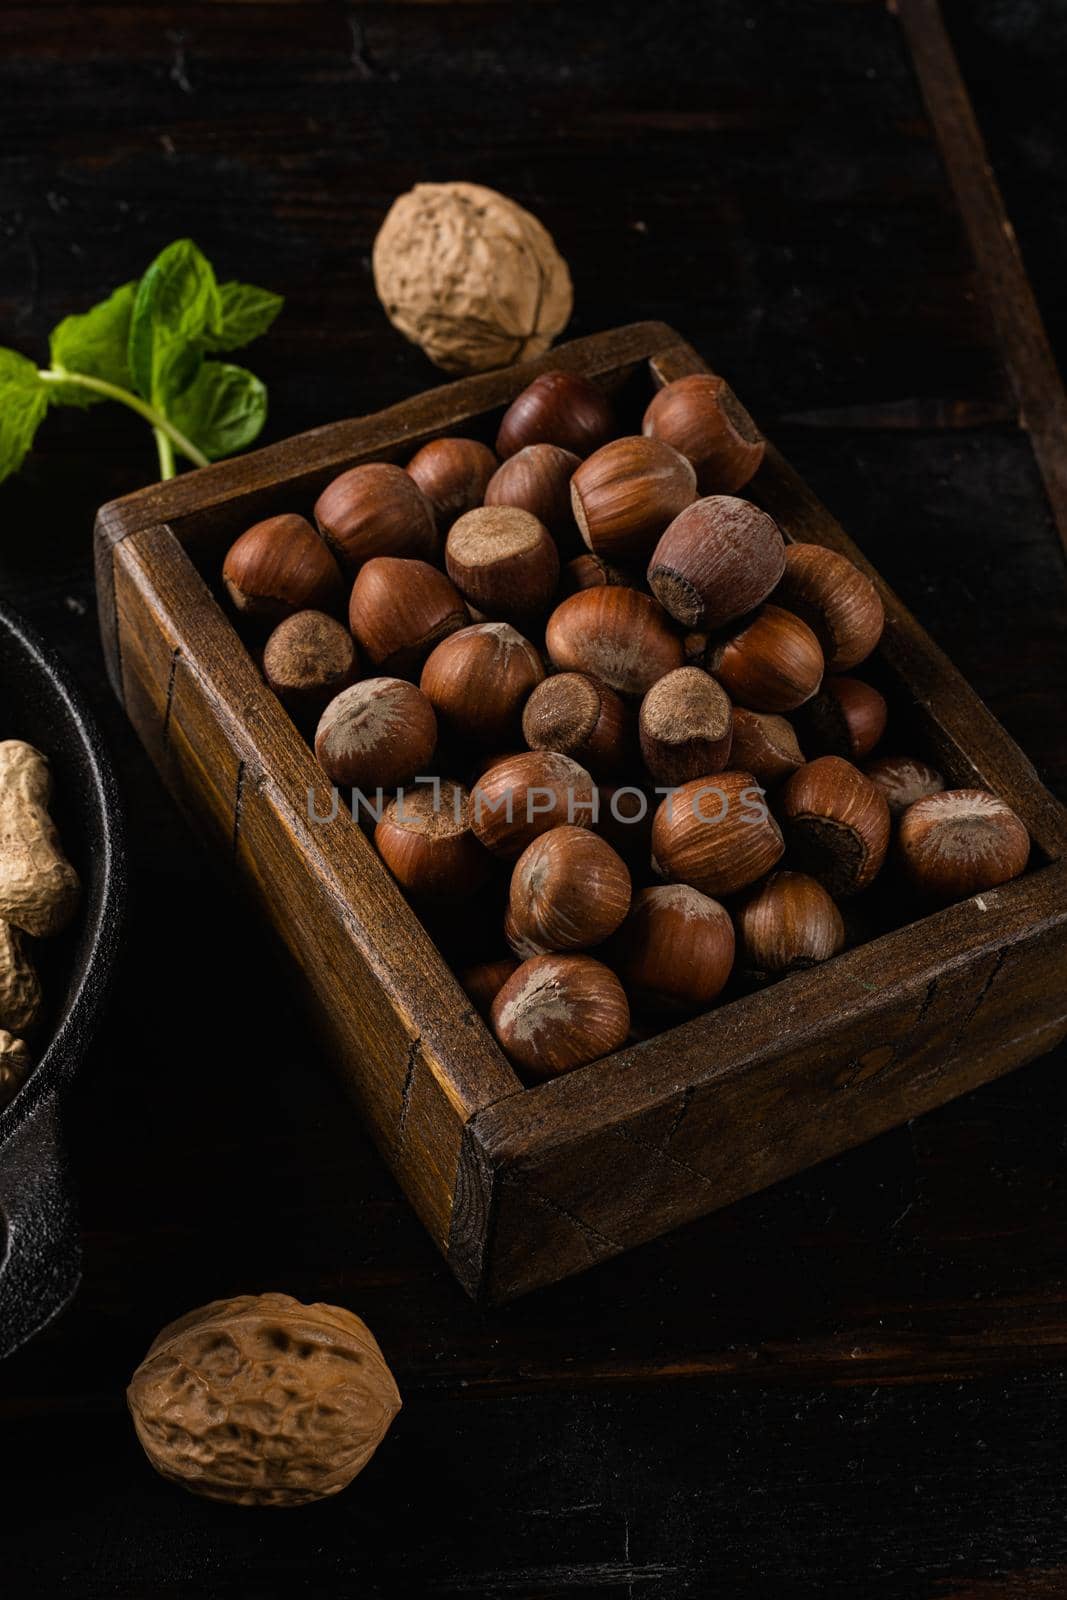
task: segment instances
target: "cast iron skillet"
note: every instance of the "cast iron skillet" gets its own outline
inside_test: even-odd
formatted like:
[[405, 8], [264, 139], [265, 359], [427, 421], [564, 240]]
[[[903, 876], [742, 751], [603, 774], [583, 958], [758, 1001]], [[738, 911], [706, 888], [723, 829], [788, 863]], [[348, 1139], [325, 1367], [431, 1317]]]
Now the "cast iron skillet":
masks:
[[64, 668], [26, 624], [0, 603], [0, 739], [23, 738], [43, 751], [53, 766], [56, 795], [53, 810], [66, 850], [83, 880], [83, 903], [73, 928], [58, 939], [37, 945], [48, 1007], [43, 1026], [32, 1042], [37, 1065], [0, 1117], [0, 1211], [6, 1236], [0, 1239], [0, 1358], [8, 1354], [64, 1309], [79, 1283], [81, 1258], [77, 1216], [61, 1131], [63, 1095], [84, 1057], [99, 1018], [116, 955], [125, 887], [123, 828], [114, 776], [92, 718]]

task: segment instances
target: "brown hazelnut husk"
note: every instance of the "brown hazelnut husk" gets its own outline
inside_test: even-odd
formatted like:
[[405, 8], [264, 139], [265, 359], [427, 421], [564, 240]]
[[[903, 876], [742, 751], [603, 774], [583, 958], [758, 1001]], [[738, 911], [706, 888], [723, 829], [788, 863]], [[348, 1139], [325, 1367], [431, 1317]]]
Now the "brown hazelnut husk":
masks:
[[369, 792], [378, 789], [391, 790], [429, 772], [437, 741], [437, 723], [433, 708], [423, 693], [409, 682], [388, 676], [364, 680], [342, 691], [324, 710], [315, 734], [315, 754], [332, 783]]
[[503, 985], [517, 968], [518, 962], [515, 957], [509, 956], [486, 962], [477, 963], [464, 969], [459, 975], [461, 985], [477, 1011], [484, 1019], [488, 1020], [492, 1004]]
[[540, 374], [515, 399], [504, 414], [496, 439], [496, 453], [503, 462], [530, 444], [554, 444], [582, 458], [612, 438], [615, 431], [614, 411], [606, 395], [594, 383], [576, 374], [554, 370]]
[[444, 777], [436, 782], [403, 790], [385, 809], [374, 830], [374, 843], [393, 876], [408, 895], [417, 900], [450, 902], [465, 900], [484, 883], [490, 871], [490, 859], [471, 829], [470, 795], [463, 786]]
[[696, 474], [690, 462], [670, 446], [642, 435], [615, 439], [598, 450], [578, 467], [570, 481], [572, 512], [585, 543], [593, 553], [615, 561], [646, 560], [660, 536], [676, 516], [696, 498]]
[[565, 564], [561, 576], [564, 595], [576, 594], [586, 589], [602, 587], [638, 587], [623, 570], [590, 553], [585, 553], [574, 558]]
[[857, 762], [869, 755], [883, 736], [888, 718], [888, 710], [884, 697], [872, 686], [858, 679], [845, 676], [827, 676], [818, 693], [802, 707], [798, 714], [798, 724], [806, 746], [813, 755], [835, 754]]
[[643, 418], [643, 434], [663, 440], [691, 460], [697, 473], [699, 491], [702, 495], [733, 494], [745, 486], [758, 470], [765, 452], [765, 444], [752, 419], [721, 376], [710, 374], [692, 374], [665, 385], [652, 399]]
[[491, 1010], [491, 1023], [499, 1043], [515, 1064], [535, 1079], [550, 1079], [614, 1052], [625, 1042], [629, 1031], [629, 1007], [622, 985], [607, 966], [588, 955], [554, 954], [536, 956], [522, 963], [497, 994]]
[[304, 517], [284, 513], [261, 521], [248, 528], [230, 547], [221, 570], [224, 586], [235, 608], [245, 617], [272, 625], [301, 610], [341, 611], [343, 603], [343, 583], [339, 567], [325, 544]]
[[507, 622], [478, 623], [451, 635], [436, 647], [426, 662], [419, 682], [445, 727], [460, 738], [500, 744], [517, 734], [522, 707], [532, 689], [544, 679], [544, 667], [536, 648]]
[[530, 444], [518, 451], [499, 467], [485, 488], [484, 501], [485, 506], [512, 506], [529, 512], [545, 525], [554, 538], [559, 539], [574, 532], [570, 493], [570, 480], [581, 459], [573, 452], [551, 443]]
[[731, 975], [735, 954], [735, 935], [731, 917], [720, 903], [686, 884], [667, 884], [645, 888], [635, 895], [626, 921], [604, 950], [605, 958], [620, 977], [635, 1006], [656, 1013], [690, 1014], [707, 1009], [722, 991]]
[[643, 696], [660, 677], [684, 663], [683, 644], [659, 604], [649, 596], [630, 588], [601, 586], [570, 595], [552, 613], [546, 626], [546, 649], [557, 670], [586, 672], [624, 696]]
[[263, 650], [263, 671], [268, 685], [299, 724], [318, 718], [329, 702], [355, 679], [358, 669], [358, 656], [355, 643], [349, 631], [336, 619], [322, 612], [311, 610], [297, 613], [278, 624], [269, 637]]
[[779, 607], [767, 604], [728, 634], [709, 645], [706, 661], [708, 671], [714, 674], [736, 703], [759, 712], [784, 713], [805, 704], [818, 691], [823, 675], [823, 656], [816, 636], [802, 620]]
[[617, 773], [623, 768], [633, 749], [631, 715], [621, 698], [611, 689], [584, 673], [559, 673], [547, 678], [533, 689], [523, 710], [522, 726], [525, 739], [531, 749], [556, 751], [569, 756], [595, 773]]
[[306, 1305], [284, 1294], [268, 1293], [215, 1301], [177, 1319], [159, 1333], [132, 1378], [126, 1396], [139, 1441], [153, 1467], [167, 1479], [209, 1499], [247, 1506], [297, 1506], [338, 1494], [368, 1464], [402, 1405], [395, 1381], [368, 1326], [348, 1309], [320, 1303]]
[[454, 523], [447, 538], [445, 557], [449, 577], [470, 605], [487, 618], [523, 624], [545, 614], [554, 597], [559, 583], [559, 558], [556, 545], [542, 522], [528, 511], [506, 505], [470, 510]]
[[409, 473], [395, 464], [376, 462], [353, 467], [332, 481], [321, 493], [314, 507], [315, 520], [325, 541], [346, 573], [354, 574], [368, 561], [379, 556], [434, 560], [438, 547], [434, 508]]
[[480, 842], [495, 855], [514, 860], [538, 836], [565, 823], [588, 828], [595, 822], [596, 790], [588, 771], [569, 757], [551, 751], [530, 751], [496, 761], [475, 784], [471, 794], [471, 825]]
[[907, 879], [921, 895], [937, 904], [946, 904], [988, 891], [1019, 876], [1028, 864], [1031, 842], [1026, 828], [1012, 809], [990, 792], [978, 789], [940, 791], [916, 801], [903, 814], [898, 827], [897, 848]]
[[733, 714], [729, 696], [714, 679], [698, 667], [683, 666], [659, 679], [642, 700], [638, 721], [641, 752], [649, 773], [661, 785], [679, 785], [708, 774], [719, 772], [729, 764], [732, 742]]
[[759, 783], [769, 787], [780, 783], [805, 762], [806, 758], [801, 749], [793, 726], [785, 717], [771, 713], [760, 713], [734, 706], [732, 759], [738, 768], [752, 773]]
[[654, 549], [647, 572], [650, 588], [667, 610], [687, 630], [709, 631], [725, 626], [753, 611], [773, 591], [785, 567], [785, 545], [778, 527], [768, 514], [746, 501], [724, 494], [697, 500], [674, 519]]
[[752, 890], [735, 912], [741, 962], [748, 976], [759, 981], [775, 978], [822, 963], [844, 949], [846, 934], [842, 915], [826, 889], [811, 876], [793, 871], [777, 871]]
[[349, 626], [369, 663], [381, 673], [404, 677], [416, 677], [425, 659], [443, 638], [469, 625], [470, 617], [464, 601], [445, 574], [421, 560], [377, 556], [363, 565], [353, 586], [349, 606]]
[[788, 779], [781, 794], [780, 810], [791, 861], [798, 869], [814, 877], [836, 898], [851, 896], [870, 886], [884, 863], [890, 835], [889, 809], [882, 792], [848, 761], [832, 755], [820, 757], [803, 765]]
[[586, 950], [606, 941], [622, 923], [630, 906], [631, 879], [623, 860], [603, 838], [585, 828], [565, 824], [540, 835], [522, 852], [513, 869], [509, 892], [507, 935], [514, 950], [524, 958], [541, 952]]
[[908, 807], [924, 797], [945, 790], [945, 781], [941, 773], [924, 761], [909, 756], [882, 756], [865, 763], [862, 771], [885, 795], [892, 819], [898, 819]]
[[712, 897], [733, 894], [761, 877], [776, 865], [785, 850], [781, 831], [767, 807], [763, 792], [751, 774], [732, 770], [689, 782], [664, 798], [655, 815], [652, 834], [653, 861], [660, 875], [673, 881], [685, 883]]
[[438, 529], [444, 533], [459, 516], [481, 504], [498, 465], [496, 457], [490, 449], [479, 441], [460, 437], [447, 437], [430, 441], [419, 449], [409, 462], [406, 470], [433, 508]]
[[786, 547], [784, 570], [773, 597], [775, 602], [802, 617], [817, 635], [824, 653], [828, 673], [847, 672], [869, 656], [879, 641], [884, 627], [884, 609], [879, 595], [872, 582], [844, 555], [819, 545], [800, 543]]

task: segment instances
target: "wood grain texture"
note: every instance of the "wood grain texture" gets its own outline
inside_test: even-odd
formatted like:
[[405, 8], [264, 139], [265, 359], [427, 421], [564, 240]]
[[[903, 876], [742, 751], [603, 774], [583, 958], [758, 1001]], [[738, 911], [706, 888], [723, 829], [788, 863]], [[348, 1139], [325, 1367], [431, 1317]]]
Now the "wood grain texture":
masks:
[[1028, 430], [1062, 542], [1067, 551], [1067, 398], [1011, 220], [1008, 216], [937, 0], [890, 0], [890, 9], [898, 15], [905, 32], [926, 105], [969, 238], [986, 302], [996, 327], [1004, 361], [1018, 403], [1020, 425]]
[[[88, 534], [96, 508], [157, 472], [148, 431], [115, 406], [50, 417], [23, 474], [0, 487], [0, 583], [62, 653], [94, 704], [122, 774], [137, 889], [116, 1004], [67, 1118], [85, 1225], [84, 1289], [64, 1320], [0, 1368], [1, 1552], [9, 1591], [117, 1600], [156, 1596], [527, 1596], [547, 1600], [933, 1600], [969, 1594], [1055, 1595], [1067, 1565], [1066, 1047], [873, 1141], [508, 1307], [474, 1307], [460, 1291], [336, 1082], [261, 928], [174, 806], [101, 672]], [[288, 295], [283, 318], [246, 358], [271, 384], [266, 443], [418, 393], [439, 379], [380, 314], [367, 265], [375, 228], [394, 194], [418, 179], [468, 177], [511, 192], [551, 226], [576, 277], [576, 335], [643, 317], [673, 322], [730, 377], [788, 458], [989, 704], [1055, 792], [1067, 797], [1067, 616], [1060, 545], [900, 26], [881, 1], [733, 0], [480, 5], [50, 2], [0, 9], [3, 228], [0, 233], [0, 340], [41, 356], [50, 326], [134, 276], [169, 238], [191, 233], [229, 276], [248, 276]], [[385, 1447], [351, 1492], [294, 1520], [221, 1516], [155, 1479], [132, 1442], [122, 1390], [161, 1324], [217, 1295], [276, 1288], [353, 1307], [374, 1327], [406, 1401]], [[1058, 0], [948, 0], [949, 27], [1062, 369], [1067, 358], [1066, 20]], [[942, 429], [961, 404], [990, 423]], [[906, 415], [933, 426], [879, 426]]]
[[519, 1089], [518, 1082], [434, 950], [351, 815], [343, 807], [333, 816], [329, 787], [291, 721], [265, 689], [247, 654], [169, 530], [157, 525], [123, 541], [115, 578], [116, 629], [119, 640], [124, 703], [160, 772], [225, 867], [245, 883], [290, 957], [331, 1054], [424, 1223], [440, 1245], [447, 1239], [462, 1126], [474, 1111]]
[[[212, 571], [236, 530], [264, 513], [304, 505], [329, 474], [377, 453], [399, 459], [436, 432], [491, 431], [501, 407], [538, 371], [558, 363], [597, 377], [624, 403], [643, 405], [651, 385], [706, 368], [693, 350], [662, 324], [643, 324], [592, 337], [516, 369], [448, 384], [376, 417], [341, 424], [130, 498], [100, 513], [97, 541], [114, 562], [115, 619], [102, 592], [102, 637], [115, 646], [125, 705], [182, 804], [206, 822], [282, 938], [327, 1038], [340, 1042], [343, 1065], [383, 1152], [469, 1293], [500, 1300], [565, 1276], [858, 1143], [1052, 1047], [1066, 1032], [1064, 941], [1067, 834], [1062, 811], [1014, 745], [886, 586], [887, 633], [876, 659], [919, 719], [921, 746], [943, 762], [953, 781], [994, 787], [1017, 808], [1049, 865], [1000, 891], [901, 928], [834, 961], [549, 1084], [524, 1093], [407, 912], [399, 917], [387, 876], [348, 817], [327, 831], [310, 829], [298, 810], [316, 781], [314, 764], [191, 563], [197, 558]], [[750, 489], [789, 535], [832, 545], [875, 572], [773, 448]], [[420, 1071], [423, 1032], [411, 1014], [444, 1005], [436, 1070]], [[361, 895], [353, 904], [343, 864], [353, 848]], [[353, 920], [361, 947], [352, 982], [346, 979]], [[426, 954], [422, 964], [405, 962], [408, 945]], [[136, 530], [140, 517], [171, 519]]]

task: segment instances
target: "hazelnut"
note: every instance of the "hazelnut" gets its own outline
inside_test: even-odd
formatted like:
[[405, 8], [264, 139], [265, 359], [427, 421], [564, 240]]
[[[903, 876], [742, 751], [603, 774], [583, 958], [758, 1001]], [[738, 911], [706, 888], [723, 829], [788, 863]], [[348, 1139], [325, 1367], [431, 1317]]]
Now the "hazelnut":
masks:
[[808, 623], [821, 643], [828, 672], [838, 673], [849, 670], [866, 658], [877, 645], [884, 627], [883, 604], [873, 584], [845, 555], [815, 544], [791, 544], [786, 550], [784, 571], [774, 595], [775, 602], [796, 613]]
[[552, 612], [546, 627], [546, 649], [557, 670], [586, 672], [623, 695], [642, 696], [660, 677], [683, 664], [683, 647], [659, 604], [649, 596], [625, 587], [597, 587], [569, 596]]
[[271, 624], [304, 609], [339, 611], [343, 603], [343, 584], [339, 567], [328, 549], [305, 518], [290, 513], [268, 518], [249, 527], [230, 547], [222, 568], [223, 583], [233, 604], [242, 615]]
[[749, 502], [729, 496], [716, 495], [696, 501], [673, 520], [656, 546], [648, 568], [648, 581], [655, 596], [686, 629], [707, 631], [724, 626], [747, 614], [767, 598], [781, 577], [785, 562], [785, 544], [772, 517]]
[[372, 666], [391, 675], [414, 677], [432, 650], [443, 638], [469, 625], [469, 613], [460, 595], [445, 575], [422, 560], [377, 556], [362, 566], [353, 586], [349, 606], [349, 627]]
[[461, 785], [447, 778], [401, 792], [385, 809], [375, 829], [374, 842], [383, 860], [404, 891], [418, 900], [466, 900], [488, 877], [490, 861], [471, 829], [470, 796]]
[[629, 1031], [629, 1008], [623, 988], [608, 967], [587, 955], [539, 955], [522, 963], [497, 994], [491, 1010], [491, 1022], [498, 1041], [514, 1063], [534, 1078], [549, 1079], [616, 1051], [625, 1041]]
[[538, 836], [565, 823], [588, 828], [595, 820], [595, 789], [589, 773], [569, 757], [550, 751], [528, 751], [496, 762], [479, 780], [471, 793], [471, 825], [476, 836], [489, 851], [507, 859], [515, 859]]
[[821, 963], [839, 952], [845, 944], [845, 927], [840, 912], [825, 888], [809, 875], [791, 871], [777, 871], [756, 887], [736, 912], [737, 932], [741, 950], [741, 959], [747, 974], [756, 979], [774, 978]]
[[750, 774], [734, 770], [691, 781], [664, 798], [655, 815], [652, 834], [653, 859], [657, 870], [668, 879], [687, 884], [710, 896], [728, 895], [750, 884], [773, 868], [784, 852], [783, 835], [765, 803], [763, 791]]
[[503, 462], [528, 445], [549, 443], [584, 457], [611, 438], [615, 430], [614, 413], [609, 400], [597, 386], [577, 374], [553, 370], [541, 374], [514, 399], [502, 419], [496, 441], [496, 453]]
[[733, 736], [732, 759], [738, 768], [751, 772], [762, 785], [772, 785], [781, 782], [805, 762], [794, 728], [786, 718], [772, 713], [759, 713], [735, 706], [733, 716]]
[[683, 454], [695, 465], [700, 494], [734, 493], [744, 487], [759, 469], [766, 447], [753, 422], [722, 377], [710, 374], [691, 374], [666, 385], [654, 396], [644, 415], [643, 434], [660, 439]]
[[523, 955], [586, 949], [598, 945], [616, 931], [628, 912], [631, 895], [630, 874], [621, 858], [608, 843], [587, 829], [565, 824], [543, 834], [526, 847], [514, 866], [509, 893], [509, 942]]
[[421, 686], [445, 726], [459, 736], [483, 742], [503, 741], [517, 733], [522, 706], [531, 690], [544, 678], [544, 666], [536, 649], [507, 622], [478, 623], [451, 635], [435, 648], [422, 669]]
[[735, 934], [730, 916], [719, 902], [683, 883], [644, 888], [634, 898], [628, 917], [604, 953], [637, 1006], [655, 1012], [692, 1013], [706, 1009], [725, 987], [734, 964]]
[[696, 498], [696, 471], [683, 455], [657, 440], [636, 436], [621, 438], [604, 445], [579, 466], [572, 478], [570, 488], [573, 513], [586, 545], [595, 554], [612, 559], [646, 559], [667, 525]]
[[493, 961], [478, 963], [467, 968], [459, 974], [459, 981], [478, 1013], [487, 1020], [495, 997], [503, 985], [517, 968], [519, 962], [513, 957], [505, 957]]
[[324, 710], [315, 735], [315, 755], [332, 783], [369, 792], [374, 789], [391, 790], [427, 773], [438, 740], [435, 712], [424, 694], [411, 683], [388, 676], [361, 681], [338, 694]]
[[429, 441], [416, 452], [406, 469], [433, 509], [438, 529], [445, 532], [456, 518], [482, 503], [488, 486], [498, 466], [495, 455], [487, 446], [473, 439], [448, 437]]
[[345, 1308], [319, 1303], [306, 1305], [284, 1294], [268, 1293], [215, 1301], [177, 1319], [160, 1332], [130, 1381], [127, 1397], [137, 1436], [150, 1462], [164, 1477], [206, 1498], [243, 1505], [296, 1506], [331, 1496], [346, 1487], [372, 1458], [402, 1404], [394, 1380], [366, 1323]]
[[857, 762], [871, 753], [885, 732], [888, 710], [884, 697], [872, 686], [858, 679], [845, 676], [829, 676], [824, 679], [821, 689], [801, 710], [798, 721], [806, 746], [816, 754], [835, 754]]
[[692, 631], [684, 635], [683, 644], [686, 665], [703, 667], [709, 642], [709, 636], [706, 632]]
[[823, 656], [815, 634], [801, 619], [775, 605], [763, 605], [754, 617], [708, 647], [707, 666], [736, 702], [754, 711], [780, 713], [795, 709], [812, 698], [820, 686], [823, 672]]
[[308, 610], [299, 612], [279, 623], [266, 642], [263, 654], [263, 673], [270, 688], [298, 722], [317, 718], [334, 696], [354, 681], [358, 667], [356, 646], [349, 631], [336, 619], [318, 611]]
[[591, 553], [587, 553], [574, 558], [564, 566], [562, 576], [565, 594], [573, 594], [586, 589], [607, 586], [635, 587], [623, 571]]
[[908, 807], [920, 799], [943, 790], [945, 786], [944, 777], [935, 769], [917, 758], [884, 756], [865, 763], [862, 771], [885, 795], [892, 818], [898, 819]]
[[433, 560], [438, 548], [434, 508], [409, 473], [391, 463], [370, 463], [351, 468], [332, 481], [320, 494], [313, 511], [322, 536], [346, 572], [352, 574], [374, 557], [397, 557]]
[[545, 614], [554, 596], [559, 583], [559, 559], [556, 545], [544, 525], [532, 513], [513, 507], [479, 507], [458, 518], [448, 534], [445, 556], [449, 577], [466, 600], [487, 618], [524, 622]]
[[649, 772], [659, 784], [676, 785], [722, 770], [729, 763], [732, 741], [732, 708], [728, 695], [713, 678], [696, 666], [682, 666], [658, 680], [643, 698], [639, 715], [639, 732], [642, 755]]
[[525, 739], [531, 749], [556, 751], [569, 756], [594, 772], [616, 772], [623, 766], [632, 748], [630, 716], [624, 703], [614, 691], [586, 674], [566, 672], [551, 676], [533, 689], [523, 711], [522, 726]]
[[781, 795], [781, 813], [791, 859], [800, 870], [814, 876], [835, 898], [857, 894], [874, 881], [885, 859], [890, 833], [889, 810], [883, 794], [848, 761], [832, 755], [818, 758], [803, 765], [787, 781]]
[[571, 451], [550, 443], [528, 445], [513, 455], [498, 468], [485, 490], [484, 501], [485, 506], [513, 506], [529, 512], [545, 525], [554, 537], [559, 538], [573, 530], [570, 490], [570, 479], [580, 463], [579, 457]]
[[1015, 813], [999, 798], [980, 788], [933, 793], [911, 804], [900, 819], [897, 848], [909, 881], [925, 897], [943, 905], [999, 886], [1022, 874], [1028, 862], [1030, 849], [1029, 833]]

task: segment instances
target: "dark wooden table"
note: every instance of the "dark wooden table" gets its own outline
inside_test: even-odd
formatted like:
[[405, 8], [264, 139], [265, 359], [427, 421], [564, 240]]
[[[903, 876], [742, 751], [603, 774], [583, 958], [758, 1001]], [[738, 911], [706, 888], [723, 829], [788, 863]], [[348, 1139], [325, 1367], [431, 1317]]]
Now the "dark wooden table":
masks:
[[[1062, 1051], [899, 1132], [594, 1272], [498, 1312], [474, 1311], [453, 1284], [325, 1070], [251, 920], [205, 865], [107, 692], [95, 630], [89, 535], [94, 506], [155, 474], [147, 430], [103, 408], [50, 419], [26, 473], [0, 491], [0, 590], [41, 626], [79, 673], [115, 750], [129, 807], [134, 889], [130, 940], [113, 1011], [69, 1118], [85, 1223], [85, 1284], [55, 1328], [0, 1368], [0, 1559], [5, 1592], [97, 1596], [336, 1594], [1001, 1600], [1067, 1594], [1067, 1168]], [[225, 271], [285, 291], [289, 307], [253, 362], [271, 384], [270, 438], [402, 398], [435, 381], [429, 365], [389, 329], [372, 294], [369, 247], [389, 200], [414, 180], [469, 177], [512, 193], [545, 218], [574, 267], [577, 333], [648, 316], [673, 322], [727, 374], [779, 443], [1006, 723], [1055, 790], [1067, 797], [1067, 602], [1056, 518], [1065, 441], [1040, 335], [1019, 304], [1012, 248], [981, 165], [966, 164], [966, 127], [931, 4], [790, 0], [553, 4], [35, 4], [0, 14], [0, 341], [42, 354], [51, 324], [130, 277], [171, 237], [192, 233]], [[161, 1322], [216, 1295], [273, 1288], [353, 1306], [376, 1330], [407, 1404], [372, 1468], [339, 1500], [289, 1515], [222, 1510], [172, 1490], [145, 1466], [124, 1411], [123, 1384]], [[946, 19], [1060, 365], [1067, 361], [1066, 10], [1054, 0], [949, 0]], [[914, 50], [939, 111], [936, 131], [915, 79]], [[943, 167], [934, 131], [947, 140], [963, 213]]]

